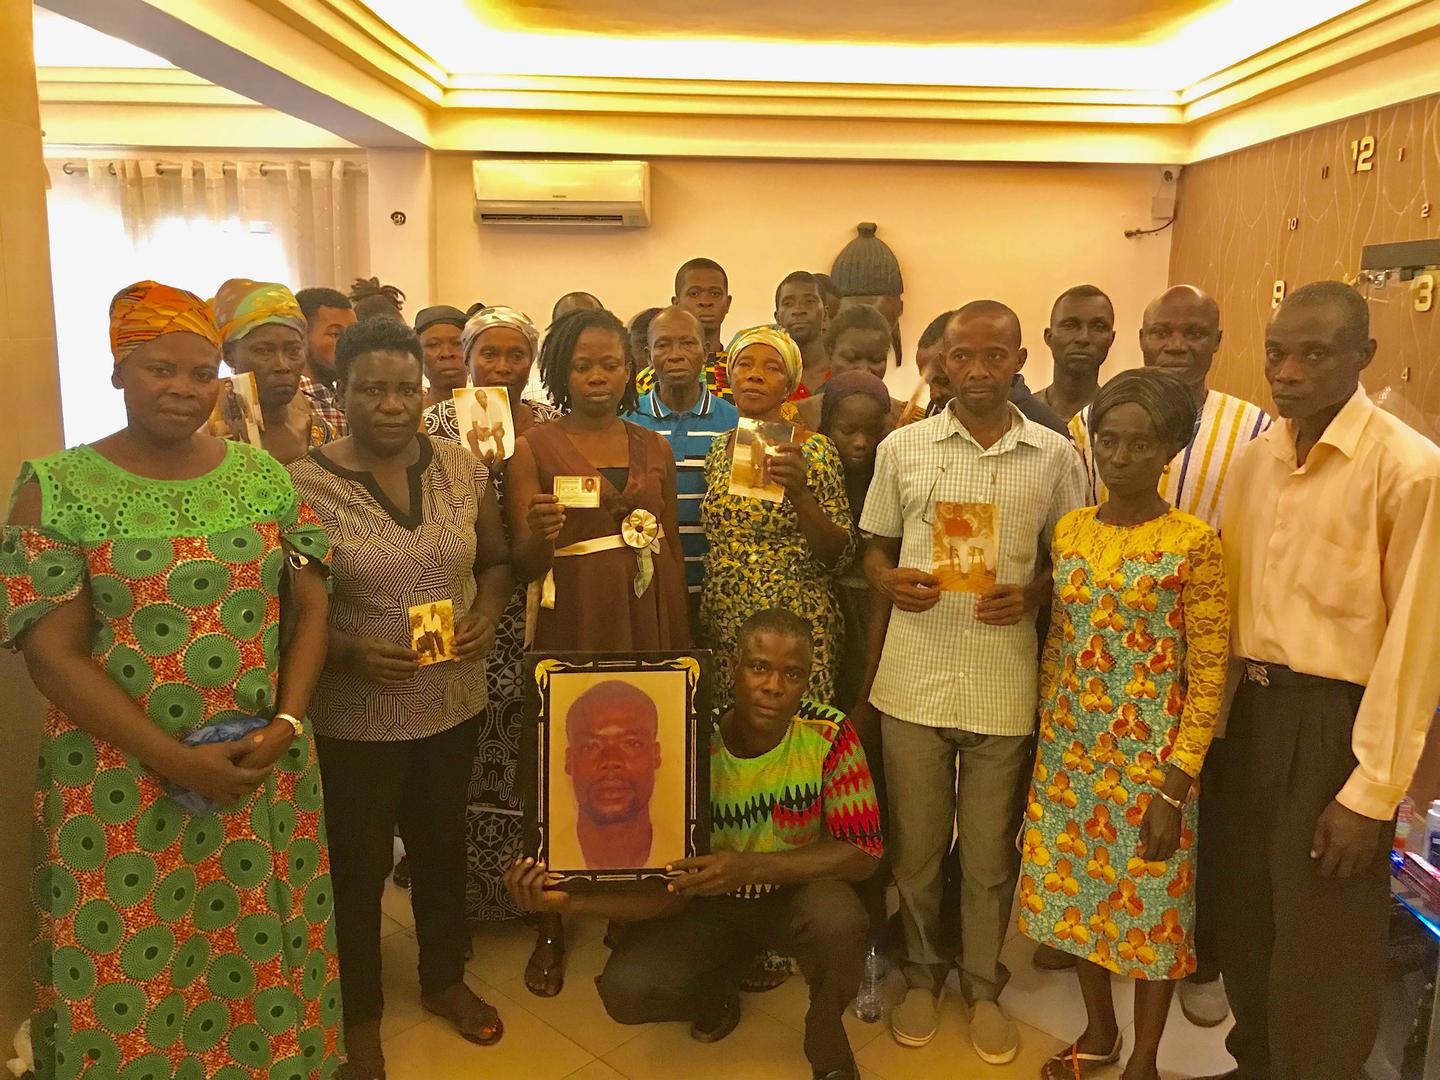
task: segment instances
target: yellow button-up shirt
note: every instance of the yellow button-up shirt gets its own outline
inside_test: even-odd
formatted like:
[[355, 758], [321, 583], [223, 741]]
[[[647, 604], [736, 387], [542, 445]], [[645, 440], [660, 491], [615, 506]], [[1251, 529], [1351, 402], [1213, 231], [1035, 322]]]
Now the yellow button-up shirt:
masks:
[[1351, 738], [1358, 765], [1337, 796], [1342, 805], [1373, 819], [1391, 818], [1413, 775], [1440, 692], [1440, 448], [1373, 404], [1359, 388], [1308, 455], [1305, 465], [1297, 467], [1293, 422], [1282, 420], [1238, 453], [1227, 478], [1222, 535], [1231, 598], [1233, 651], [1239, 657], [1284, 665], [1296, 671], [1366, 686]]

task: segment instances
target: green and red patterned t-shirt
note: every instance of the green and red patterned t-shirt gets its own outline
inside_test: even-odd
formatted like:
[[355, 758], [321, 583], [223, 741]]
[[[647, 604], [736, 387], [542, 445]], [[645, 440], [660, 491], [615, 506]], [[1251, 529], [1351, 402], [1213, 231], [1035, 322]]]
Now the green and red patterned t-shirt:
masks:
[[[803, 700], [783, 739], [767, 753], [754, 758], [738, 758], [727, 749], [718, 725], [711, 731], [710, 778], [712, 816], [711, 849], [738, 852], [776, 852], [792, 850], [817, 842], [828, 832], [833, 838], [853, 844], [877, 859], [883, 854], [879, 807], [867, 759], [853, 726], [840, 710]], [[770, 890], [771, 886], [750, 886], [741, 893], [752, 898]]]

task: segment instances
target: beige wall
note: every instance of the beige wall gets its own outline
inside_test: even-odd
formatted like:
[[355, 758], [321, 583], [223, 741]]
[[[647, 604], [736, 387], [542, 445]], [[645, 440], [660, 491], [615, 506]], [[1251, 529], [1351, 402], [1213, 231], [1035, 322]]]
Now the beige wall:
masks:
[[[59, 448], [61, 434], [40, 131], [31, 42], [31, 0], [0, 0], [0, 145], [6, 148], [4, 168], [0, 168], [0, 369], [6, 377], [6, 421], [0, 428], [0, 479], [6, 491], [22, 459]], [[0, 699], [6, 703], [0, 722], [0, 884], [0, 1057], [8, 1057], [12, 1034], [29, 1009], [28, 939], [32, 923], [28, 893], [30, 796], [34, 785], [40, 704], [17, 655], [0, 652]]]
[[[572, 290], [590, 290], [625, 319], [644, 307], [669, 302], [675, 267], [691, 256], [715, 257], [730, 273], [734, 305], [726, 333], [773, 317], [773, 288], [789, 270], [827, 270], [860, 221], [874, 221], [899, 259], [906, 284], [903, 330], [907, 365], [889, 380], [899, 394], [913, 385], [913, 346], [931, 317], [970, 299], [989, 297], [1009, 302], [1020, 314], [1031, 359], [1028, 376], [1033, 387], [1048, 383], [1052, 363], [1040, 337], [1054, 296], [1069, 285], [1090, 281], [1112, 294], [1120, 327], [1136, 327], [1144, 304], [1166, 284], [1169, 233], [1127, 241], [1124, 229], [1151, 226], [1151, 199], [1159, 184], [1159, 168], [1148, 166], [811, 163], [664, 159], [652, 162], [652, 227], [584, 230], [476, 225], [468, 155], [439, 154], [435, 156], [436, 300], [464, 308], [477, 299], [519, 306], [543, 325], [557, 296]], [[1111, 366], [1138, 364], [1133, 333], [1122, 332]]]

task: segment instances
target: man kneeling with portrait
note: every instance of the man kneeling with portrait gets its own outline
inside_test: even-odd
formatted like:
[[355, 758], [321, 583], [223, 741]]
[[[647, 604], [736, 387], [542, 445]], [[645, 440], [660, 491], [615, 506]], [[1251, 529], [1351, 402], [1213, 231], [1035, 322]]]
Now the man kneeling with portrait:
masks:
[[841, 712], [802, 699], [812, 665], [811, 625], [790, 611], [774, 609], [754, 614], [741, 628], [734, 660], [734, 706], [712, 727], [710, 745], [711, 853], [672, 863], [673, 879], [663, 893], [572, 894], [545, 888], [545, 865], [520, 859], [505, 878], [515, 902], [528, 911], [595, 914], [612, 920], [613, 953], [596, 983], [606, 1010], [620, 1024], [689, 1020], [694, 1039], [713, 1043], [732, 1033], [740, 1018], [739, 986], [756, 951], [767, 947], [797, 958], [811, 993], [803, 1047], [817, 1079], [853, 1080], [858, 1073], [841, 1018], [861, 983], [868, 917], [852, 885], [871, 876], [882, 853], [879, 809], [866, 758], [854, 729]]

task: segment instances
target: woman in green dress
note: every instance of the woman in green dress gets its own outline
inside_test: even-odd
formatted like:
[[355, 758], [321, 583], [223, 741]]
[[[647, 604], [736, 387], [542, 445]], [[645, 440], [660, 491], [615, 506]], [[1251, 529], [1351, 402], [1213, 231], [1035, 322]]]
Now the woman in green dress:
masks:
[[[328, 1080], [340, 1065], [340, 1000], [319, 774], [304, 713], [323, 661], [327, 596], [318, 564], [329, 553], [326, 535], [299, 501], [283, 468], [264, 451], [198, 432], [216, 399], [220, 338], [206, 306], [190, 293], [146, 281], [122, 290], [111, 303], [112, 383], [124, 393], [128, 426], [103, 439], [24, 464], [0, 542], [0, 641], [22, 650], [34, 682], [50, 703], [42, 735], [37, 789], [35, 895], [39, 912], [32, 1033], [38, 1077], [152, 1077], [159, 1080]], [[286, 642], [279, 633], [280, 592], [290, 562]]]

